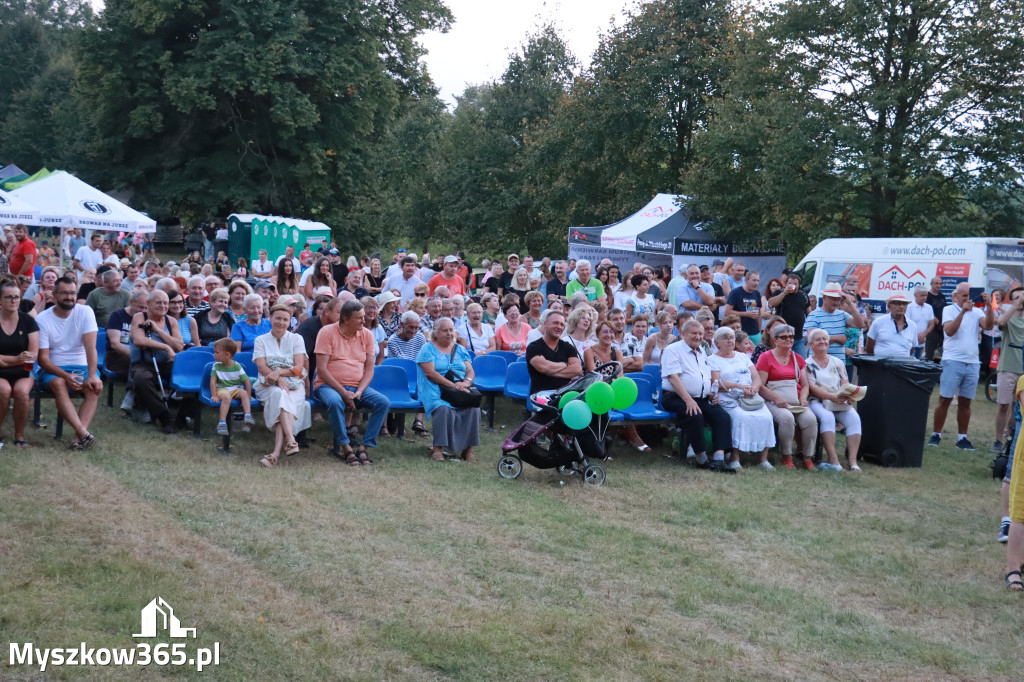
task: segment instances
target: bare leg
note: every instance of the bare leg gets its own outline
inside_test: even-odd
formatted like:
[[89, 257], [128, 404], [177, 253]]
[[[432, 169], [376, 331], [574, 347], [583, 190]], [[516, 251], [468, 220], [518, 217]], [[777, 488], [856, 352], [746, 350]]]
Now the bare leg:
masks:
[[219, 421], [226, 421], [228, 414], [230, 410], [230, 406], [231, 400], [228, 398], [221, 397], [221, 402], [219, 406]]
[[769, 448], [766, 447], [760, 452], [759, 457], [759, 464], [763, 463], [768, 461], [768, 454]]
[[739, 462], [740, 460], [740, 452], [739, 450], [734, 448], [732, 451], [730, 461]]
[[9, 409], [10, 401], [12, 393], [12, 386], [6, 379], [0, 379], [0, 427], [6, 419]]
[[997, 412], [995, 438], [1000, 441], [1004, 440], [1007, 436], [1007, 426], [1011, 410], [1011, 404], [999, 404]]
[[284, 437], [281, 422], [279, 421], [275, 426], [274, 431], [275, 435], [274, 450], [267, 456], [273, 459], [278, 458], [281, 453], [284, 442]]
[[957, 414], [958, 433], [966, 434], [968, 429], [971, 415], [971, 400], [962, 396], [959, 399]]
[[13, 389], [14, 397], [14, 432], [15, 440], [25, 440], [25, 429], [28, 419], [30, 400], [30, 394], [35, 382], [31, 377], [18, 380]]
[[84, 398], [79, 408], [78, 414], [84, 429], [88, 432], [89, 427], [98, 407], [99, 399], [102, 392], [102, 388], [98, 391], [94, 392], [87, 389], [82, 390]]
[[1012, 522], [1010, 526], [1007, 550], [1007, 572], [1014, 571], [1021, 571], [1024, 564], [1024, 523]]
[[848, 460], [851, 467], [857, 465], [858, 459], [859, 447], [861, 440], [861, 434], [854, 435], [851, 435], [846, 437]]
[[58, 411], [64, 419], [73, 430], [77, 439], [84, 438], [88, 433], [88, 429], [79, 418], [79, 414], [76, 410], [73, 402], [68, 394], [65, 381], [59, 377], [55, 377], [49, 381], [49, 388], [55, 399], [56, 406]]
[[294, 425], [294, 416], [287, 412], [282, 410], [279, 414], [277, 427], [279, 426], [286, 446], [294, 442], [295, 439], [293, 431]]
[[820, 433], [820, 436], [822, 443], [830, 464], [838, 465], [839, 461], [836, 449], [836, 433], [832, 431]]
[[953, 399], [940, 396], [934, 413], [933, 424], [933, 431], [937, 433], [941, 433], [946, 419], [949, 407]]

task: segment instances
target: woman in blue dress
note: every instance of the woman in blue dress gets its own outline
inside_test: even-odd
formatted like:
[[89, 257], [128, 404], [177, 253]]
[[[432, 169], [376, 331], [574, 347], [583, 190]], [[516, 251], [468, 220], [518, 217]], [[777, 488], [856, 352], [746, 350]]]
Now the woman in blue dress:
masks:
[[[467, 391], [473, 383], [474, 375], [470, 353], [456, 342], [453, 321], [442, 317], [431, 330], [430, 341], [422, 347], [416, 359], [419, 367], [417, 381], [418, 395], [431, 422], [433, 435], [433, 447], [431, 457], [434, 461], [444, 461], [443, 449], [447, 448], [467, 462], [476, 462], [472, 447], [479, 445], [479, 421], [480, 411], [478, 407], [456, 408], [441, 398], [441, 386]], [[445, 377], [450, 369], [455, 375], [455, 381]]]

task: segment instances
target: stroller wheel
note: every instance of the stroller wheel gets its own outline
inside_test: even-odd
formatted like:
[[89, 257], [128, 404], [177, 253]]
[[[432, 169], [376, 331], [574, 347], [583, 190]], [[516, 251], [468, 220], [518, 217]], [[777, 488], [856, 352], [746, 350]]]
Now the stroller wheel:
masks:
[[604, 469], [599, 465], [590, 465], [583, 472], [582, 482], [586, 485], [595, 487], [603, 484], [606, 479], [606, 474]]
[[521, 474], [523, 466], [520, 458], [516, 455], [506, 454], [501, 457], [498, 462], [497, 469], [500, 477], [507, 479], [515, 479]]

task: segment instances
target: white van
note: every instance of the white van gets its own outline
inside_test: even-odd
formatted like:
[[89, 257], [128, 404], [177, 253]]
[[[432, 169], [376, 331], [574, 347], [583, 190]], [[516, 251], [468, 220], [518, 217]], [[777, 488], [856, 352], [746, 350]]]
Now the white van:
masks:
[[887, 299], [893, 292], [902, 291], [912, 300], [912, 289], [921, 284], [928, 285], [933, 277], [938, 276], [943, 279], [943, 291], [948, 297], [956, 285], [965, 281], [970, 284], [972, 298], [983, 289], [990, 292], [997, 288], [1005, 291], [1024, 282], [1024, 240], [1013, 238], [870, 238], [828, 239], [819, 243], [802, 259], [795, 269], [801, 278], [801, 288], [810, 295], [818, 296], [827, 284], [837, 281], [847, 291], [858, 293], [873, 312], [885, 312]]

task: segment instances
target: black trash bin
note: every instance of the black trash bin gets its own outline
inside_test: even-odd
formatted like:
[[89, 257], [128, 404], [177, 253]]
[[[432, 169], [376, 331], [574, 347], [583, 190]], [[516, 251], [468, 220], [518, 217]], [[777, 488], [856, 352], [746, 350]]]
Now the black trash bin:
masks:
[[932, 362], [920, 361], [911, 357], [862, 355], [856, 355], [851, 360], [858, 370], [858, 383], [868, 387], [867, 394], [857, 407], [863, 426], [860, 456], [888, 467], [921, 467], [931, 393], [941, 374], [941, 366]]

